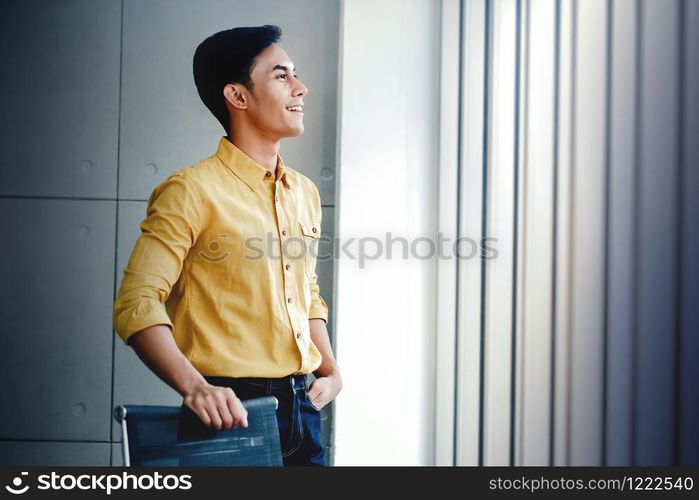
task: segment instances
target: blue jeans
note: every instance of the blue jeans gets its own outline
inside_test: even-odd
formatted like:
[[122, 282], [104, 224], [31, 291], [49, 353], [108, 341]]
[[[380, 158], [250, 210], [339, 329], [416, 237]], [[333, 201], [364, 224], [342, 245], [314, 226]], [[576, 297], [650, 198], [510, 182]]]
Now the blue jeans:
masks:
[[325, 455], [321, 437], [321, 412], [314, 407], [307, 396], [307, 375], [291, 375], [282, 378], [228, 377], [204, 376], [208, 383], [218, 386], [231, 387], [239, 399], [243, 400], [266, 396], [275, 396], [279, 402], [277, 417], [283, 462], [285, 466], [325, 466]]

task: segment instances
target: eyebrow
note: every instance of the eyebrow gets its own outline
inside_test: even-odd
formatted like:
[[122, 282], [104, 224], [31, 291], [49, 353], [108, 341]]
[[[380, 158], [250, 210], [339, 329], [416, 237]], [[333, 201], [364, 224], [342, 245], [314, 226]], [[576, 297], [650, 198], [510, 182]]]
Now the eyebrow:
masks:
[[[285, 65], [276, 64], [272, 70], [272, 72], [276, 70], [280, 70], [287, 71], [289, 70], [289, 67]], [[294, 73], [296, 70], [295, 66], [293, 69]]]

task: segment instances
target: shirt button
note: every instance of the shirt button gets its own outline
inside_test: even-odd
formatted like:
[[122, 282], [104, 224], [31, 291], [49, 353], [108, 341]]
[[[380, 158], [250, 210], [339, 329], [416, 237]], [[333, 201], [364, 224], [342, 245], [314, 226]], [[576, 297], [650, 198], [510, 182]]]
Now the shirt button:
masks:
[[288, 303], [291, 303], [292, 299], [289, 297], [287, 300]]
[[317, 231], [316, 227], [312, 227], [312, 232], [314, 233], [318, 232]]
[[299, 333], [297, 333], [296, 336], [297, 339], [300, 339], [301, 338], [301, 334]]
[[288, 270], [290, 269], [290, 265], [288, 264], [287, 263], [285, 267], [287, 271]]
[[275, 196], [275, 201], [279, 201], [279, 200], [278, 196]]
[[273, 174], [269, 171], [268, 170], [265, 174], [266, 177], [271, 177], [272, 175]]
[[286, 230], [282, 230], [282, 235], [286, 236], [284, 235], [286, 235]]

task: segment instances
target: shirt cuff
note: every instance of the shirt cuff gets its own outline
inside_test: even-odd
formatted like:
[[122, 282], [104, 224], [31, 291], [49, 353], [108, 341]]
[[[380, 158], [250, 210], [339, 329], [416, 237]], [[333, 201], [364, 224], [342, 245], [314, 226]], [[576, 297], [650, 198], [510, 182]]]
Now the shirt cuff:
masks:
[[134, 334], [146, 328], [159, 324], [163, 324], [168, 326], [174, 331], [174, 327], [165, 309], [164, 304], [154, 301], [141, 300], [136, 305], [121, 312], [115, 313], [114, 320], [115, 329], [117, 333], [122, 339], [124, 343], [128, 345], [129, 338]]
[[309, 319], [323, 319], [327, 326], [328, 320], [328, 307], [323, 298], [318, 294], [317, 300], [312, 301], [309, 313]]

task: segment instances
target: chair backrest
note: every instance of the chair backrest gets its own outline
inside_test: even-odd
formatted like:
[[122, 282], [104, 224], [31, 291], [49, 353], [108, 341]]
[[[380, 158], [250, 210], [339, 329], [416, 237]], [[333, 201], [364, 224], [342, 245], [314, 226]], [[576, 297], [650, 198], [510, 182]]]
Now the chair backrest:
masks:
[[217, 431], [212, 427], [207, 427], [189, 407], [122, 405], [115, 408], [115, 419], [121, 423], [124, 465], [130, 466], [282, 466], [282, 460], [276, 413], [278, 401], [272, 396], [243, 400], [244, 407], [248, 410], [248, 427]]

